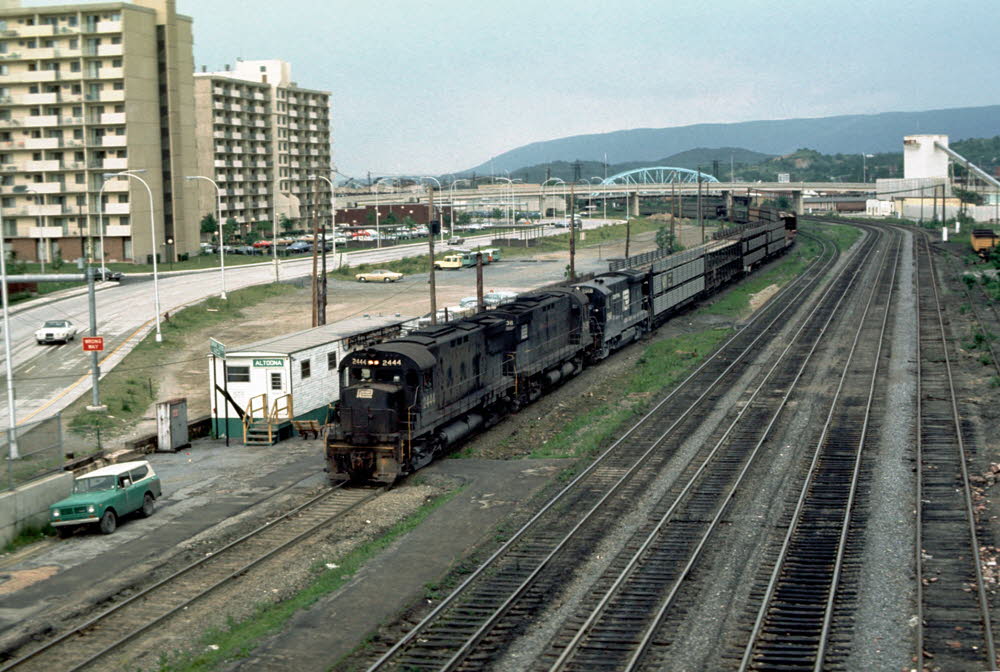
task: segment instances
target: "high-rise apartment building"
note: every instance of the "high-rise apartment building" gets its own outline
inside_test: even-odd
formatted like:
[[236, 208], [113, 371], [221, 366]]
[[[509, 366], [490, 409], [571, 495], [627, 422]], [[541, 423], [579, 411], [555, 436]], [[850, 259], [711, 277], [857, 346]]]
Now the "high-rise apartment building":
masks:
[[[0, 211], [3, 217], [3, 234], [19, 259], [100, 257], [99, 242], [102, 232], [106, 259], [145, 262], [154, 251], [164, 260], [197, 251], [200, 240], [196, 191], [183, 178], [196, 172], [191, 18], [176, 14], [174, 0], [149, 0], [21, 8], [16, 0], [0, 0]], [[108, 177], [124, 170], [135, 171], [150, 189], [137, 179]]]
[[[194, 78], [197, 124], [198, 165], [200, 174], [215, 179], [221, 192], [221, 216], [224, 221], [234, 220], [245, 233], [251, 226], [266, 223], [272, 227], [284, 217], [292, 220], [317, 215], [325, 225], [330, 223], [330, 186], [323, 180], [309, 181], [310, 174], [331, 178], [329, 92], [302, 88], [292, 81], [290, 64], [279, 60], [255, 61], [238, 61], [232, 69], [227, 66], [223, 72], [197, 72]], [[216, 211], [216, 193], [207, 182], [201, 181], [200, 212], [202, 216]], [[312, 222], [302, 222], [299, 228], [308, 228]]]

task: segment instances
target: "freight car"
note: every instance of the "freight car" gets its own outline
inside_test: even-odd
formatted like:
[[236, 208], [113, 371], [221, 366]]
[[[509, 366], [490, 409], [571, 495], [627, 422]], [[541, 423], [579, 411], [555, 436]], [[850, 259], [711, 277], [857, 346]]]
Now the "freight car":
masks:
[[994, 248], [1000, 243], [1000, 237], [997, 233], [990, 229], [974, 229], [971, 233], [971, 243], [973, 251], [980, 256], [985, 258], [990, 252]]
[[326, 439], [326, 470], [331, 481], [374, 481], [388, 483], [423, 466], [449, 448], [543, 395], [546, 391], [657, 327], [675, 312], [752, 271], [765, 260], [784, 252], [794, 242], [795, 222], [771, 210], [760, 210], [751, 225], [730, 229], [706, 244], [655, 260], [640, 268], [624, 268], [600, 275], [589, 281], [520, 295], [516, 301], [462, 320], [423, 329], [354, 353], [340, 362], [340, 398], [336, 422]]

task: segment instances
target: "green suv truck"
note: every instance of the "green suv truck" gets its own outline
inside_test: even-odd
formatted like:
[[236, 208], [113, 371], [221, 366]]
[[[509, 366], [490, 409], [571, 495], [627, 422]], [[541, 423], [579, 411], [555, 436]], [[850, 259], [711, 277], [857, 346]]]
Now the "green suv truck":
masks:
[[136, 512], [142, 517], [148, 517], [154, 512], [155, 502], [161, 495], [161, 481], [147, 461], [133, 461], [110, 465], [85, 474], [75, 480], [72, 494], [50, 506], [49, 522], [61, 536], [69, 536], [79, 525], [94, 525], [105, 535], [115, 532], [119, 518]]

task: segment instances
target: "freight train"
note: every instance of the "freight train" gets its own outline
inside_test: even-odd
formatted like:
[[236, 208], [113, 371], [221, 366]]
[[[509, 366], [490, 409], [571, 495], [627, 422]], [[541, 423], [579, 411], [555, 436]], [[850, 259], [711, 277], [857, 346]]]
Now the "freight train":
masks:
[[331, 482], [391, 482], [424, 466], [451, 447], [525, 406], [590, 364], [598, 362], [663, 323], [672, 314], [750, 272], [766, 260], [783, 253], [794, 243], [796, 228], [795, 216], [784, 216], [772, 209], [754, 209], [750, 223], [718, 232], [711, 241], [685, 251], [653, 259], [644, 254], [623, 261], [619, 268], [584, 282], [522, 294], [515, 301], [455, 322], [424, 328], [350, 354], [339, 365], [340, 394], [335, 423], [326, 438], [326, 469]]

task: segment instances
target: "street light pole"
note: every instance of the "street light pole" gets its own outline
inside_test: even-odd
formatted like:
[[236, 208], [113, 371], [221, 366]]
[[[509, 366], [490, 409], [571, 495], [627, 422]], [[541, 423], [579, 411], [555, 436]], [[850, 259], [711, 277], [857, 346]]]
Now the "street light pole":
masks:
[[[430, 229], [430, 222], [433, 218], [433, 191], [431, 191], [430, 204], [431, 208], [429, 214], [428, 226], [429, 230], [429, 235], [433, 237], [433, 233]], [[423, 180], [427, 179], [432, 180], [436, 183], [439, 191], [442, 189], [441, 183], [435, 178], [431, 176], [425, 176], [418, 179]], [[440, 226], [440, 219], [439, 222], [439, 231], [441, 235], [441, 241], [444, 242], [444, 234], [443, 227]], [[433, 262], [433, 257], [431, 261]]]
[[[112, 177], [126, 177], [135, 179], [142, 183], [147, 191], [149, 199], [150, 215], [152, 260], [153, 270], [154, 297], [155, 317], [155, 342], [162, 342], [162, 336], [160, 320], [160, 304], [158, 286], [157, 253], [158, 246], [156, 242], [154, 207], [152, 192], [147, 182], [135, 173], [145, 172], [145, 169], [131, 171], [124, 171], [109, 175]], [[102, 259], [103, 257], [103, 243], [102, 245]]]
[[2, 215], [2, 209], [0, 209], [0, 278], [3, 310], [4, 314], [3, 323], [7, 397], [8, 409], [8, 459], [19, 459], [16, 434], [16, 414], [13, 381], [13, 368], [10, 342], [11, 338], [9, 314], [9, 294], [6, 267], [5, 233]]
[[220, 271], [221, 279], [221, 290], [220, 299], [227, 300], [225, 277], [225, 256], [222, 219], [221, 216], [221, 191], [219, 186], [215, 180], [207, 176], [195, 175], [185, 177], [186, 180], [192, 180], [201, 179], [206, 180], [212, 184], [216, 191], [216, 214], [219, 236]]

